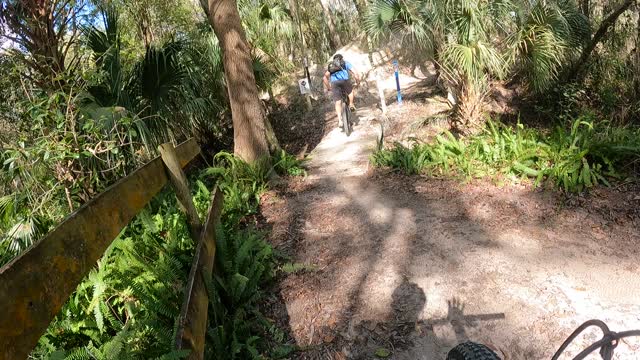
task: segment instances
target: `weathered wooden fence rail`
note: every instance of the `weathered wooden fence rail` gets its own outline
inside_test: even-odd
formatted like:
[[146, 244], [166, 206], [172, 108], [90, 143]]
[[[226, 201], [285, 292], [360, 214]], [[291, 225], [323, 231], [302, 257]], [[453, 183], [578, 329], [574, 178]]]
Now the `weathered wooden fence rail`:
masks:
[[23, 254], [4, 266], [0, 270], [0, 360], [26, 359], [50, 323], [82, 280], [95, 265], [104, 252], [121, 231], [162, 189], [169, 181], [173, 184], [177, 196], [185, 209], [194, 241], [198, 242], [185, 294], [178, 337], [175, 342], [178, 348], [192, 349], [189, 359], [202, 359], [207, 319], [208, 298], [201, 274], [212, 271], [215, 252], [215, 225], [219, 218], [223, 202], [222, 195], [216, 188], [205, 224], [201, 224], [189, 194], [187, 179], [182, 169], [199, 154], [200, 149], [192, 138], [175, 148], [170, 143], [160, 146], [161, 155], [113, 185], [70, 215], [52, 231]]

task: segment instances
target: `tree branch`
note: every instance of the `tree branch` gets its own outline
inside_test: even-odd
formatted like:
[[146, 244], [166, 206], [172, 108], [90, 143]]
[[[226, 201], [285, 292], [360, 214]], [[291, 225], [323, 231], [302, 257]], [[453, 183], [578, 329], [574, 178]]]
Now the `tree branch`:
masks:
[[625, 0], [621, 5], [602, 21], [599, 28], [592, 38], [589, 44], [584, 49], [579, 59], [568, 73], [566, 79], [566, 83], [576, 79], [579, 74], [585, 67], [589, 58], [596, 47], [603, 39], [609, 30], [615, 23], [621, 14], [625, 12], [634, 2], [634, 0]]

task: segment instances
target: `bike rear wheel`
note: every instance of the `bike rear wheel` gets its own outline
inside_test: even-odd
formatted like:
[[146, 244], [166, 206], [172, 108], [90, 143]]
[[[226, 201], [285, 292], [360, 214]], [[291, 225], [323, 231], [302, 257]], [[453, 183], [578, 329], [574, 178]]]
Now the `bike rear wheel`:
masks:
[[347, 102], [343, 101], [342, 112], [342, 117], [343, 129], [346, 135], [350, 136], [352, 128], [351, 125], [351, 121], [350, 116], [351, 116], [349, 107]]
[[496, 353], [486, 346], [481, 344], [474, 343], [470, 341], [468, 341], [458, 345], [451, 350], [449, 352], [446, 359], [449, 360], [500, 360]]

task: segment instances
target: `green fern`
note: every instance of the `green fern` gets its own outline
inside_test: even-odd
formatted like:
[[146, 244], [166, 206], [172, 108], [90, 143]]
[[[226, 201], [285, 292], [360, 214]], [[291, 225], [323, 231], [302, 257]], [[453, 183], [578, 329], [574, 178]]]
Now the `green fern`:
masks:
[[372, 163], [377, 166], [386, 166], [403, 170], [409, 174], [429, 172], [435, 175], [462, 175], [469, 178], [500, 175], [517, 176], [534, 179], [534, 184], [540, 184], [544, 179], [553, 182], [566, 192], [579, 192], [600, 184], [609, 185], [609, 178], [618, 176], [617, 168], [622, 164], [640, 158], [640, 130], [628, 128], [613, 128], [602, 122], [597, 125], [588, 118], [578, 118], [567, 128], [559, 126], [549, 136], [533, 129], [527, 129], [519, 123], [513, 128], [496, 121], [488, 121], [483, 133], [465, 140], [458, 139], [448, 132], [438, 136], [432, 144], [415, 144], [409, 149], [397, 143], [393, 148], [376, 152], [372, 157]]
[[[192, 261], [195, 245], [189, 233], [184, 214], [178, 209], [175, 197], [170, 191], [165, 191], [135, 218], [106, 251], [96, 266], [79, 286], [42, 338], [32, 357], [41, 358], [49, 354], [63, 355], [69, 358], [114, 359], [152, 358], [167, 359], [185, 358], [186, 352], [171, 351], [177, 330], [176, 320], [182, 304], [183, 291]], [[207, 170], [194, 180], [194, 200], [201, 211], [209, 207], [212, 186], [217, 183], [226, 195], [221, 225], [216, 227], [216, 278], [206, 280], [211, 305], [208, 353], [217, 353], [220, 359], [234, 358], [238, 359], [259, 358], [268, 351], [261, 338], [270, 334], [267, 328], [261, 329], [257, 320], [256, 303], [262, 295], [262, 286], [271, 279], [275, 268], [273, 250], [263, 239], [263, 234], [241, 227], [242, 218], [257, 210], [260, 195], [266, 187], [267, 170], [247, 165], [229, 154], [223, 154], [216, 158], [218, 167]]]

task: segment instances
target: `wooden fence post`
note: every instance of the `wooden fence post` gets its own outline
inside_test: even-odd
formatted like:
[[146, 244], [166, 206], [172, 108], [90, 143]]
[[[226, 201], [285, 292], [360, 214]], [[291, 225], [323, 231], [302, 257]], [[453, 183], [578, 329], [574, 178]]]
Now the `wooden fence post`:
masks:
[[[57, 314], [81, 281], [90, 271], [107, 248], [123, 229], [134, 217], [166, 184], [168, 180], [161, 159], [156, 158], [111, 186], [71, 214], [45, 237], [34, 244], [24, 253], [7, 264], [0, 268], [0, 308], [2, 312], [0, 316], [0, 360], [15, 360], [26, 359], [51, 321]], [[201, 152], [195, 140], [190, 139], [178, 147], [178, 163], [180, 167], [184, 166]]]
[[208, 323], [208, 311], [209, 299], [204, 277], [211, 277], [214, 266], [216, 243], [215, 230], [221, 214], [223, 203], [223, 193], [216, 187], [208, 213], [207, 218], [199, 239], [187, 284], [179, 321], [179, 325], [176, 340], [176, 349], [191, 349], [189, 360], [200, 360], [204, 358], [204, 348]]
[[201, 232], [201, 222], [192, 199], [187, 178], [178, 161], [178, 158], [173, 144], [171, 142], [160, 145], [158, 149], [168, 174], [171, 183], [178, 199], [185, 211], [190, 228], [191, 234], [194, 241], [198, 241], [200, 230]]
[[172, 143], [165, 143], [158, 148], [165, 164], [171, 182], [174, 188], [179, 201], [183, 206], [188, 219], [193, 240], [197, 244], [189, 276], [185, 290], [185, 294], [178, 323], [178, 330], [175, 341], [177, 349], [191, 349], [188, 359], [193, 360], [202, 360], [204, 356], [204, 351], [208, 321], [208, 311], [209, 299], [203, 276], [211, 277], [215, 256], [215, 229], [221, 214], [223, 202], [223, 195], [217, 186], [213, 194], [206, 221], [203, 227], [193, 203], [186, 176], [177, 161]]

